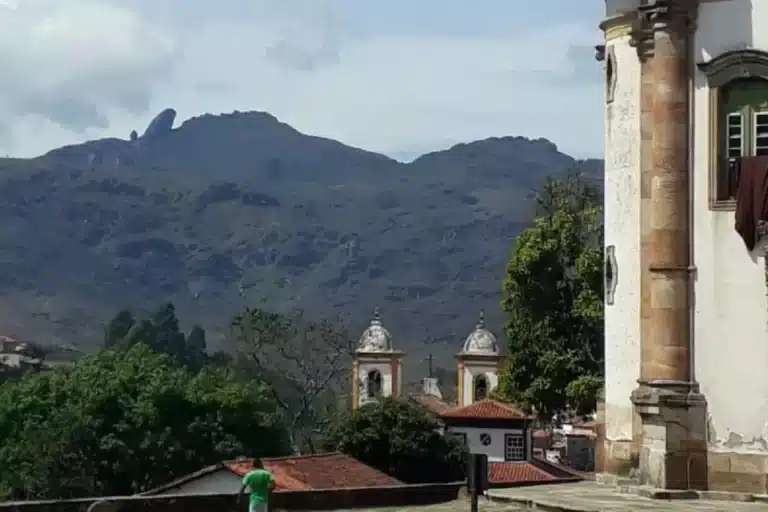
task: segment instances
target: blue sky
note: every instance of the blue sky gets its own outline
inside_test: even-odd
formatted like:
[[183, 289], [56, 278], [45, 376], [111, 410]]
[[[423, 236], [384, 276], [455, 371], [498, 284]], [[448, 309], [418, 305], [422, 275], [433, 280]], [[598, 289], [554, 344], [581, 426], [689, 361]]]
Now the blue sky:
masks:
[[478, 0], [216, 0], [5, 0], [11, 7], [0, 8], [0, 145], [2, 153], [28, 157], [64, 144], [105, 136], [127, 137], [131, 129], [141, 132], [152, 117], [167, 106], [177, 109], [180, 120], [200, 114], [265, 109], [300, 130], [405, 159], [457, 143], [494, 136], [515, 135], [549, 138], [566, 152], [578, 157], [602, 155], [602, 70], [593, 57], [604, 6], [599, 0]]

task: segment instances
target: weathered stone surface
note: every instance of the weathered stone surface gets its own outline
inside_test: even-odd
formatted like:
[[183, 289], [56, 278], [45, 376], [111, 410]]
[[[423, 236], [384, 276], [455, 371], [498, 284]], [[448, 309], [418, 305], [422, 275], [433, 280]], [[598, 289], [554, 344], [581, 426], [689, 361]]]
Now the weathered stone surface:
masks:
[[640, 387], [633, 394], [632, 398], [636, 408], [642, 419], [642, 443], [640, 451], [639, 483], [661, 489], [686, 489], [707, 490], [708, 484], [706, 421], [707, 416], [706, 403], [703, 395], [697, 393], [695, 388], [690, 389], [648, 385]]
[[490, 499], [531, 510], [565, 511], [572, 512], [635, 512], [639, 511], [656, 512], [716, 512], [740, 512], [765, 511], [768, 507], [763, 503], [756, 503], [760, 498], [752, 495], [687, 491], [681, 493], [673, 491], [657, 491], [640, 488], [619, 488], [602, 485], [592, 482], [583, 482], [576, 484], [547, 485], [495, 490], [489, 491]]

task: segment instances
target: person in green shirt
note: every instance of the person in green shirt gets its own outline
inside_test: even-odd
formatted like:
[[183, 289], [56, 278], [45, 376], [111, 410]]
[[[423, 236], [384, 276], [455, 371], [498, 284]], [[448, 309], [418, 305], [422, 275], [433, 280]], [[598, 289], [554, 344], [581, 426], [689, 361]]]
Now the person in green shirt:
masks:
[[271, 473], [263, 468], [256, 468], [245, 475], [242, 480], [242, 486], [238, 495], [238, 510], [240, 510], [240, 502], [243, 494], [247, 490], [249, 494], [249, 512], [268, 512], [268, 500], [270, 491], [275, 487], [275, 482]]

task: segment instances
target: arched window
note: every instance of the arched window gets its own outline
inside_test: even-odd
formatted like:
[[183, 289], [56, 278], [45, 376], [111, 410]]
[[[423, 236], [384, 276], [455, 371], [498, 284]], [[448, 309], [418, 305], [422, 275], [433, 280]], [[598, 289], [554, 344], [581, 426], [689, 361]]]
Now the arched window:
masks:
[[477, 375], [474, 380], [474, 400], [477, 401], [483, 400], [487, 397], [488, 389], [488, 383], [487, 378], [483, 375]]
[[374, 369], [369, 372], [367, 376], [367, 394], [368, 398], [377, 398], [381, 396], [382, 386], [382, 375], [378, 370]]
[[768, 53], [756, 50], [740, 50], [726, 53], [698, 66], [706, 76], [710, 92], [710, 206], [714, 209], [735, 209], [735, 198], [742, 161], [746, 158], [768, 155]]

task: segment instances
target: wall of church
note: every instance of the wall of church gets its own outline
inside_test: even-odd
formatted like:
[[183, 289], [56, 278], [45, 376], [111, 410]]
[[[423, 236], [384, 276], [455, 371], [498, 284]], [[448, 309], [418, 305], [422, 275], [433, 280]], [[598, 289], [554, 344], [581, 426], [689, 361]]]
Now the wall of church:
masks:
[[[531, 437], [531, 429], [525, 431], [521, 429], [499, 429], [468, 427], [460, 427], [452, 426], [447, 429], [448, 435], [455, 434], [463, 434], [466, 440], [469, 453], [474, 454], [482, 454], [487, 455], [489, 462], [505, 462], [505, 434], [526, 435], [526, 441], [527, 459], [531, 459], [532, 442]], [[485, 433], [490, 439], [490, 444], [483, 444], [481, 437]]]
[[[714, 450], [765, 452], [768, 448], [768, 331], [768, 314], [764, 260], [761, 247], [751, 255], [734, 229], [734, 213], [730, 211], [711, 211], [709, 205], [709, 159], [711, 155], [709, 93], [706, 78], [696, 69], [694, 81], [694, 130], [693, 181], [694, 263], [697, 269], [694, 282], [695, 296], [694, 360], [695, 364], [695, 377], [707, 399], [710, 417], [710, 437], [714, 439]], [[695, 39], [695, 59], [700, 63], [727, 51], [750, 47], [768, 51], [768, 2], [744, 0], [702, 2]]]
[[606, 76], [606, 95], [612, 94], [613, 101], [606, 101], [605, 134], [605, 241], [606, 259], [614, 260], [615, 266], [610, 272], [615, 283], [606, 282], [605, 335], [605, 365], [606, 377], [605, 400], [605, 438], [610, 441], [632, 441], [633, 406], [629, 396], [637, 384], [640, 365], [640, 184], [640, 65], [636, 50], [630, 46], [629, 35], [607, 41], [605, 66], [614, 68], [615, 80], [612, 84], [610, 78]]
[[368, 376], [370, 371], [377, 370], [381, 373], [381, 384], [382, 392], [381, 396], [387, 397], [392, 395], [393, 385], [392, 364], [390, 361], [376, 362], [359, 361], [359, 379], [360, 392], [359, 405], [363, 405], [377, 399], [368, 397]]
[[488, 393], [498, 385], [498, 372], [496, 363], [485, 363], [470, 361], [464, 362], [463, 391], [463, 406], [469, 405], [474, 402], [474, 384], [476, 376], [483, 375], [486, 377], [488, 385]]

